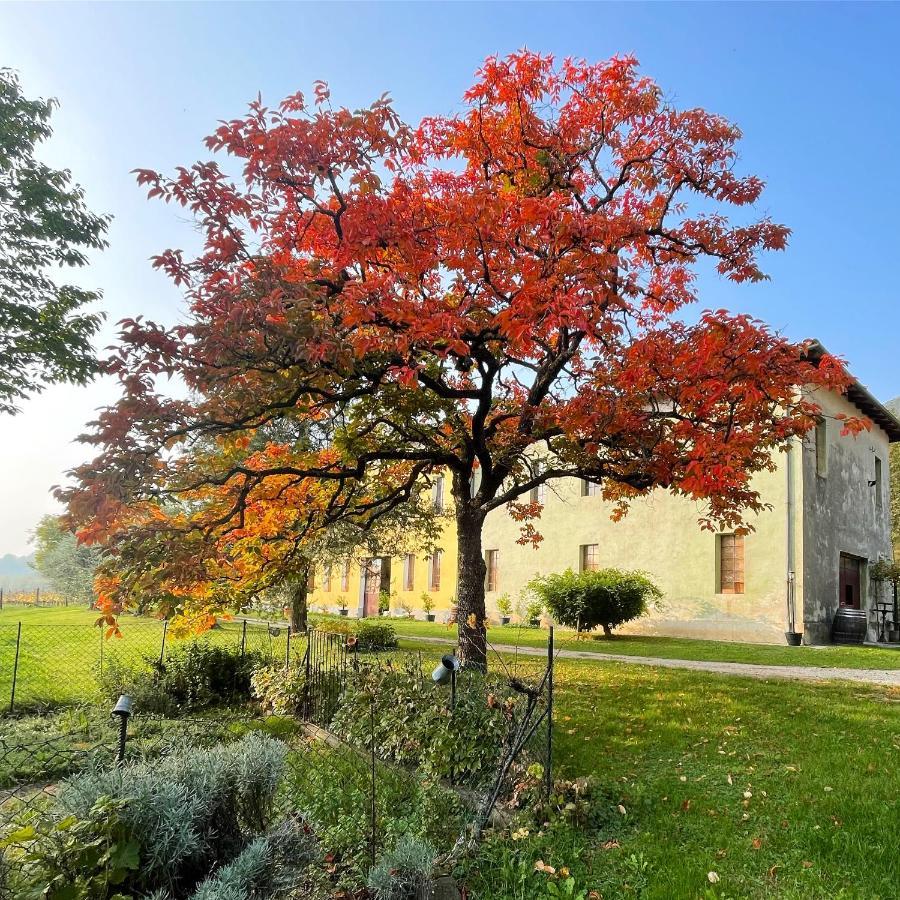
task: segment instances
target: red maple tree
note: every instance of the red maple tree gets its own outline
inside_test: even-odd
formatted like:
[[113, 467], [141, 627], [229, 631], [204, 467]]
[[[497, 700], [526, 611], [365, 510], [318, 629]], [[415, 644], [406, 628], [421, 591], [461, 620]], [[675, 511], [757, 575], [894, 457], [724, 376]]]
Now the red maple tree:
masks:
[[[402, 123], [386, 96], [361, 111], [332, 106], [327, 86], [318, 82], [312, 104], [298, 93], [271, 110], [256, 100], [245, 117], [222, 124], [207, 140], [208, 148], [242, 164], [242, 178], [231, 179], [217, 162], [198, 163], [169, 177], [147, 170], [137, 175], [150, 194], [191, 210], [206, 239], [196, 259], [171, 249], [155, 260], [187, 292], [189, 318], [171, 330], [139, 320], [125, 322], [118, 350], [106, 368], [121, 379], [124, 397], [101, 415], [92, 438], [102, 449], [69, 496], [75, 515], [96, 531], [131, 503], [206, 485], [231, 486], [220, 526], [241, 519], [247, 498], [273, 478], [326, 484], [329, 509], [371, 521], [436, 472], [450, 472], [459, 545], [458, 597], [461, 650], [468, 665], [485, 666], [483, 523], [488, 512], [507, 505], [534, 541], [540, 507], [520, 498], [548, 479], [575, 476], [593, 482], [622, 511], [632, 498], [659, 487], [706, 502], [705, 525], [740, 527], [744, 511], [763, 507], [751, 476], [773, 466], [772, 454], [811, 426], [816, 409], [802, 398], [804, 384], [842, 389], [848, 377], [833, 359], [814, 364], [794, 345], [748, 316], [707, 311], [692, 325], [677, 314], [698, 299], [694, 266], [705, 258], [730, 282], [764, 280], [757, 255], [785, 247], [789, 229], [764, 218], [733, 224], [722, 210], [753, 205], [764, 188], [759, 178], [736, 174], [738, 127], [701, 109], [674, 109], [629, 56], [593, 64], [524, 52], [485, 61], [459, 115], [426, 118], [415, 128]], [[318, 451], [299, 453], [273, 439], [256, 458], [203, 466], [181, 449], [202, 441], [249, 440], [279, 421], [301, 423]], [[189, 391], [178, 399], [159, 390], [160, 376], [177, 376]]]

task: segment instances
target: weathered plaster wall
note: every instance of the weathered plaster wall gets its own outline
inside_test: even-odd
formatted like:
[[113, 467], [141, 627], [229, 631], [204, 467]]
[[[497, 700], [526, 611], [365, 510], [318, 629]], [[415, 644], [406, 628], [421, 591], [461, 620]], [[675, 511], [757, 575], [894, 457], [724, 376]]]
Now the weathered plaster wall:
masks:
[[[817, 391], [810, 398], [822, 408], [827, 434], [827, 473], [823, 478], [817, 474], [814, 436], [810, 434], [803, 443], [803, 575], [805, 584], [803, 610], [805, 643], [824, 643], [830, 640], [831, 623], [839, 601], [839, 571], [840, 553], [846, 553], [873, 562], [883, 556], [891, 556], [888, 460], [889, 444], [887, 435], [877, 426], [857, 436], [841, 436], [842, 423], [836, 416], [859, 416], [861, 412], [844, 398], [832, 393]], [[876, 455], [882, 460], [882, 503], [879, 509], [876, 504], [874, 481]], [[864, 570], [861, 579], [861, 593], [864, 609], [870, 600], [868, 578]]]
[[500, 549], [498, 589], [487, 594], [488, 611], [495, 611], [497, 597], [508, 592], [514, 601], [533, 576], [580, 568], [580, 545], [599, 544], [600, 565], [643, 570], [651, 574], [666, 595], [662, 608], [625, 629], [631, 631], [711, 638], [783, 642], [786, 625], [786, 553], [787, 513], [784, 459], [780, 458], [777, 472], [760, 474], [756, 482], [764, 500], [774, 508], [750, 519], [757, 530], [745, 538], [745, 594], [718, 594], [715, 534], [699, 529], [700, 506], [660, 490], [634, 504], [626, 519], [616, 523], [609, 519], [611, 507], [599, 497], [582, 497], [580, 482], [571, 478], [552, 484], [538, 528], [544, 539], [538, 549], [516, 544], [520, 528], [505, 510], [496, 510], [487, 517], [483, 545], [485, 550]]

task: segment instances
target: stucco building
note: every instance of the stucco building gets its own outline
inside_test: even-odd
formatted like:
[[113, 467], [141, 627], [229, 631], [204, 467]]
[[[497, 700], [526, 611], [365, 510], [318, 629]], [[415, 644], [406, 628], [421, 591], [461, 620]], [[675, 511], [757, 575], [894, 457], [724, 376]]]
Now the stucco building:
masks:
[[[576, 479], [555, 480], [541, 489], [542, 514], [537, 528], [544, 537], [538, 548], [517, 543], [521, 526], [503, 509], [494, 510], [485, 521], [483, 545], [488, 566], [487, 607], [495, 615], [497, 600], [506, 593], [515, 603], [533, 577], [561, 570], [614, 567], [648, 572], [664, 592], [664, 601], [652, 614], [628, 626], [627, 630], [699, 638], [784, 642], [786, 630], [802, 631], [805, 643], [829, 642], [832, 621], [839, 604], [865, 610], [871, 606], [868, 564], [892, 554], [888, 465], [889, 443], [900, 440], [900, 422], [857, 382], [845, 396], [820, 391], [812, 396], [823, 412], [818, 427], [778, 456], [776, 471], [759, 474], [755, 484], [769, 509], [748, 519], [754, 530], [746, 536], [710, 533], [697, 525], [701, 510], [694, 503], [659, 490], [635, 502], [623, 521], [610, 520], [611, 508], [591, 485]], [[389, 592], [394, 610], [404, 605], [421, 615], [423, 593], [432, 596], [439, 620], [445, 618], [455, 595], [456, 541], [452, 516], [448, 516], [441, 552], [432, 556], [354, 561], [344, 564], [346, 574], [340, 590], [352, 615], [377, 614], [378, 591]], [[338, 595], [333, 573], [327, 586], [319, 579], [311, 602], [333, 610]], [[862, 415], [872, 420], [872, 429], [857, 436], [842, 435], [842, 417]]]

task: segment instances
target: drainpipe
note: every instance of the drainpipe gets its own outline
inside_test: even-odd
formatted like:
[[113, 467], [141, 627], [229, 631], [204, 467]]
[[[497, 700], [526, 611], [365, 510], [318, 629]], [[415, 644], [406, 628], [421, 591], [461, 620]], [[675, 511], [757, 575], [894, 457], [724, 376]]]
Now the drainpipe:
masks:
[[795, 524], [794, 513], [795, 509], [794, 492], [794, 451], [795, 441], [791, 440], [786, 456], [787, 521], [786, 538], [786, 558], [787, 562], [786, 587], [787, 621], [789, 632], [795, 632], [795, 560], [794, 556], [795, 536]]

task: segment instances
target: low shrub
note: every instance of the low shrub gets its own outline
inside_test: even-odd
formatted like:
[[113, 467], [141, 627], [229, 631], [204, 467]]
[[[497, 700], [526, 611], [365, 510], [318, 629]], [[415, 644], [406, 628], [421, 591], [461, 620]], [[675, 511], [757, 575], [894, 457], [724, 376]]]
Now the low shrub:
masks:
[[369, 873], [368, 884], [370, 890], [376, 900], [418, 900], [431, 878], [436, 851], [429, 843], [406, 834], [397, 843], [393, 849], [382, 854]]
[[355, 634], [359, 651], [372, 651], [397, 648], [398, 644], [395, 629], [390, 623], [386, 622], [360, 620], [356, 623]]
[[404, 766], [413, 766], [426, 777], [443, 778], [454, 777], [470, 785], [480, 783], [492, 773], [508, 733], [508, 723], [515, 701], [501, 702], [496, 699], [503, 689], [496, 677], [464, 671], [458, 679], [455, 710], [449, 708], [449, 692], [424, 677], [416, 662], [411, 661], [403, 668], [364, 668], [350, 676], [330, 728], [356, 747], [370, 747], [372, 742], [371, 705], [375, 704], [374, 742], [378, 756]]
[[277, 715], [296, 715], [301, 712], [305, 696], [306, 686], [306, 678], [303, 668], [296, 665], [286, 668], [282, 665], [260, 668], [250, 677], [253, 696], [259, 701], [264, 711]]
[[282, 896], [298, 887], [298, 882], [307, 867], [317, 856], [317, 844], [310, 828], [299, 818], [290, 818], [268, 834], [255, 840], [246, 847], [235, 860], [219, 868], [215, 874], [204, 882], [190, 900], [245, 900], [258, 897]]
[[137, 710], [164, 715], [174, 715], [180, 712], [193, 711], [221, 704], [231, 705], [245, 702], [251, 698], [251, 678], [253, 671], [263, 663], [262, 657], [252, 652], [241, 653], [240, 649], [213, 645], [203, 639], [171, 647], [164, 661], [147, 657], [139, 665], [130, 665], [114, 659], [105, 664], [98, 678], [101, 694], [112, 703], [122, 693], [129, 694]]
[[612, 629], [645, 614], [649, 604], [658, 602], [662, 597], [662, 592], [648, 576], [640, 572], [608, 569], [575, 573], [571, 570], [535, 579], [528, 586], [541, 600], [558, 623], [589, 632], [600, 625], [608, 638], [612, 635]]
[[265, 736], [252, 733], [235, 744], [217, 746], [199, 753], [192, 749], [156, 761], [78, 775], [61, 784], [52, 808], [32, 825], [7, 838], [18, 845], [25, 863], [20, 876], [25, 885], [15, 896], [81, 900], [112, 900], [127, 896], [153, 894], [178, 900], [189, 897], [201, 880], [242, 852], [273, 820], [275, 795], [283, 774], [286, 746]]

